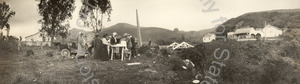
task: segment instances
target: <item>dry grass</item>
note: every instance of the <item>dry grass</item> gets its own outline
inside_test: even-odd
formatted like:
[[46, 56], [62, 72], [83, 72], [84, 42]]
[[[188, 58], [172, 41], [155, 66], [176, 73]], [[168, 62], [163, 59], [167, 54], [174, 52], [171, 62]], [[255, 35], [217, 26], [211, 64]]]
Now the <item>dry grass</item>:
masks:
[[[52, 83], [64, 84], [68, 83], [73, 84], [81, 83], [84, 78], [91, 76], [91, 74], [85, 75], [80, 75], [80, 67], [84, 65], [91, 67], [91, 73], [95, 74], [91, 79], [84, 83], [88, 83], [93, 79], [99, 79], [100, 84], [140, 84], [144, 83], [153, 84], [161, 84], [162, 80], [160, 79], [162, 74], [161, 70], [163, 70], [165, 66], [158, 64], [153, 63], [153, 59], [145, 57], [147, 56], [142, 56], [129, 61], [111, 60], [113, 61], [104, 61], [96, 60], [91, 58], [80, 59], [80, 61], [87, 61], [87, 62], [79, 66], [75, 59], [68, 58], [64, 58], [60, 57], [58, 50], [55, 50], [55, 48], [49, 48], [39, 49], [39, 47], [29, 47], [27, 48], [23, 48], [21, 52], [17, 53], [1, 53], [1, 58], [6, 58], [0, 60], [1, 68], [1, 76], [6, 79], [1, 79], [1, 84], [12, 84], [16, 83], [21, 84], [54, 84]], [[27, 50], [31, 50], [36, 54], [33, 56], [25, 56]], [[139, 65], [127, 66], [126, 63], [130, 63], [133, 62], [140, 62], [143, 64]], [[47, 56], [48, 52], [53, 52], [53, 56]], [[161, 65], [158, 67], [156, 66]]]

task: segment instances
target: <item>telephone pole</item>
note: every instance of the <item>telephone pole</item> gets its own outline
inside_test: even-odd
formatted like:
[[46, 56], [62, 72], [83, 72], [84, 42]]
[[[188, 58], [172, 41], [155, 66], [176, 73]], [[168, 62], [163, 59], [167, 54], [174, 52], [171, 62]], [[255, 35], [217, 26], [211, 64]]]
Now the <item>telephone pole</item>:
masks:
[[137, 26], [138, 30], [137, 34], [139, 34], [137, 36], [139, 45], [142, 46], [142, 42], [141, 31], [139, 24], [138, 11], [136, 8], [136, 14]]

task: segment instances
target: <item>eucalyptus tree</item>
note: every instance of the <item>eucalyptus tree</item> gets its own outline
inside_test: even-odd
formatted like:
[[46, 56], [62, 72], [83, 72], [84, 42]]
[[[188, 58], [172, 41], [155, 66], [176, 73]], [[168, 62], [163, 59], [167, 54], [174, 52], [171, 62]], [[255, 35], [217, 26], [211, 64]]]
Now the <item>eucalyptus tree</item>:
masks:
[[54, 38], [56, 35], [60, 35], [63, 37], [64, 37], [68, 30], [68, 29], [70, 26], [67, 20], [72, 18], [72, 12], [74, 11], [75, 7], [75, 0], [39, 0], [39, 5], [38, 3], [39, 12], [38, 12], [43, 18], [37, 22], [43, 25], [42, 26], [41, 31], [45, 31], [47, 34], [47, 35], [51, 37], [51, 43], [53, 43]]
[[4, 3], [0, 3], [0, 36], [4, 35], [2, 33], [3, 28], [6, 27], [7, 29], [7, 34], [9, 34], [10, 26], [10, 24], [8, 23], [11, 18], [16, 14], [15, 11], [10, 10], [10, 8], [8, 4], [5, 3], [7, 2], [2, 2]]
[[111, 3], [110, 0], [82, 0], [82, 6], [80, 12], [80, 17], [83, 21], [85, 25], [85, 27], [91, 27], [93, 29], [94, 33], [96, 33], [100, 32], [103, 28], [103, 16], [105, 15], [109, 16], [108, 17], [107, 21], [110, 21], [110, 16], [112, 9]]

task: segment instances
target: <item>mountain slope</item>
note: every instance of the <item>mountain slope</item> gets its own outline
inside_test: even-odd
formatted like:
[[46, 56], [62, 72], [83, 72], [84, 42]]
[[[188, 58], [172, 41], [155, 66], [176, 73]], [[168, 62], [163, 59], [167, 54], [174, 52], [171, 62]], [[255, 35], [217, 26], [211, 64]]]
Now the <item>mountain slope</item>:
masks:
[[265, 22], [266, 24], [270, 24], [276, 26], [280, 28], [300, 28], [300, 9], [287, 9], [283, 10], [276, 10], [266, 11], [247, 13], [242, 15], [235, 18], [233, 18], [229, 20], [222, 24], [227, 28], [227, 32], [230, 31], [234, 31], [235, 29], [247, 26], [250, 26], [256, 28], [262, 28], [265, 26]]
[[[142, 38], [144, 42], [149, 41], [147, 40], [151, 39], [151, 41], [156, 42], [157, 40], [161, 40], [172, 41], [177, 40], [182, 38], [182, 34], [184, 36], [186, 41], [198, 42], [202, 42], [202, 38], [204, 34], [212, 31], [212, 29], [208, 29], [201, 31], [188, 31], [190, 32], [183, 31], [175, 32], [171, 30], [163, 28], [155, 27], [141, 27], [141, 32]], [[116, 32], [120, 35], [122, 35], [125, 33], [131, 34], [132, 36], [137, 37], [137, 30], [138, 30], [136, 26], [130, 24], [124, 23], [119, 23], [117, 24], [112, 26], [104, 29], [100, 32], [100, 35], [102, 35], [105, 33], [106, 33], [110, 35], [114, 32]]]

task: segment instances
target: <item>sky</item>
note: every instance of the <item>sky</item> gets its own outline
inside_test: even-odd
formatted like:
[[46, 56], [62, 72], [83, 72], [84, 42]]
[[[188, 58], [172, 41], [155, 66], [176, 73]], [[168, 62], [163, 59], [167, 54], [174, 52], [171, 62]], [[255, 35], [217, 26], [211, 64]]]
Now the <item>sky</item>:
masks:
[[[237, 17], [240, 15], [250, 12], [254, 12], [270, 10], [285, 9], [293, 9], [300, 8], [300, 0], [213, 0], [205, 6], [204, 4], [210, 0], [111, 0], [112, 8], [111, 21], [109, 22], [105, 21], [108, 19], [104, 19], [104, 27], [108, 27], [114, 25], [118, 23], [128, 23], [136, 26], [136, 15], [135, 11], [138, 10], [139, 16], [139, 20], [140, 26], [145, 27], [159, 27], [168, 29], [172, 30], [175, 28], [185, 31], [196, 31], [204, 29], [213, 28], [217, 24], [221, 23], [211, 23], [215, 20], [224, 17], [228, 19]], [[12, 11], [16, 11], [16, 15], [8, 22], [12, 25], [11, 26], [10, 34], [16, 36], [20, 36], [24, 37], [36, 33], [42, 26], [36, 22], [42, 18], [38, 13], [37, 0], [0, 0], [1, 3], [5, 1], [10, 5]], [[90, 30], [90, 28], [82, 28], [77, 25], [76, 22], [79, 17], [79, 11], [82, 4], [81, 0], [76, 0], [75, 4], [76, 8], [73, 12], [73, 17], [69, 21], [72, 28], [79, 28], [87, 30]], [[213, 4], [211, 3], [215, 3], [212, 8], [215, 9], [219, 9], [219, 11], [209, 12], [202, 12], [207, 9]]]

